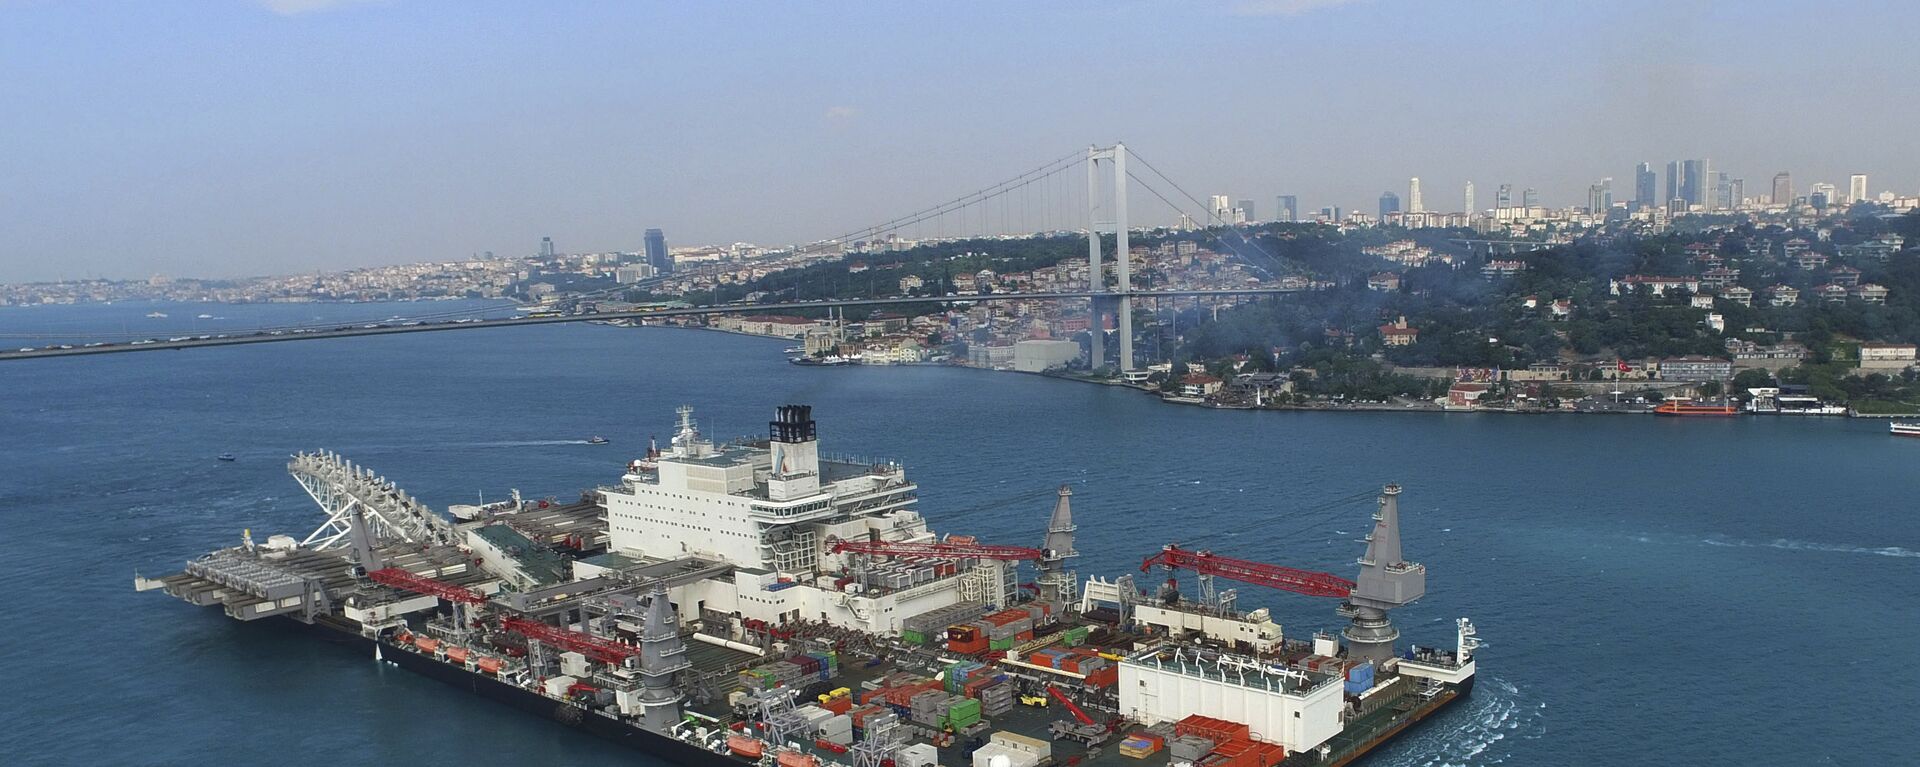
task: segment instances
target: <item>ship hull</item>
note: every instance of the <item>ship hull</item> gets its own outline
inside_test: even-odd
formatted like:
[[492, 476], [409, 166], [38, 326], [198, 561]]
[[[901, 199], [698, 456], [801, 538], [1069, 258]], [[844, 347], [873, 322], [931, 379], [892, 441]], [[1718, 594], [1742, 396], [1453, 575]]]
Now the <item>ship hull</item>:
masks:
[[317, 622], [307, 627], [331, 641], [353, 648], [371, 658], [377, 645], [383, 659], [405, 670], [431, 678], [490, 700], [510, 705], [522, 711], [686, 767], [741, 767], [742, 762], [721, 754], [710, 752], [676, 739], [645, 730], [509, 684], [487, 675], [464, 669], [394, 645], [366, 638], [348, 625], [330, 625]]

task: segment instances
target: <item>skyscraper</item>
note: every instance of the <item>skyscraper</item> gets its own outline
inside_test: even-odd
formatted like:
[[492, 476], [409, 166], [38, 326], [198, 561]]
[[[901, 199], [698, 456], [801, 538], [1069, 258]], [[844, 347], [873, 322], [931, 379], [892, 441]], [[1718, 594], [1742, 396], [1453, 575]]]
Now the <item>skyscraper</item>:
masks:
[[1522, 194], [1522, 206], [1526, 208], [1534, 208], [1540, 206], [1539, 195], [1536, 189], [1532, 188], [1525, 188]]
[[1732, 209], [1735, 202], [1732, 197], [1732, 179], [1728, 173], [1723, 171], [1714, 173], [1714, 189], [1712, 209]]
[[655, 275], [664, 275], [672, 273], [674, 265], [668, 251], [663, 231], [657, 228], [648, 228], [644, 234], [644, 245], [646, 260], [653, 269]]
[[1475, 199], [1475, 187], [1473, 182], [1469, 181], [1465, 183], [1464, 192], [1464, 211], [1470, 215], [1476, 212]]
[[1503, 209], [1511, 207], [1512, 199], [1512, 185], [1509, 183], [1504, 183], [1497, 186], [1496, 197], [1496, 208]]
[[1391, 213], [1398, 213], [1401, 209], [1401, 201], [1397, 194], [1390, 191], [1382, 193], [1379, 199], [1379, 216], [1383, 220]]
[[1299, 221], [1297, 195], [1281, 195], [1276, 198], [1277, 207], [1276, 212], [1276, 220], [1283, 222], [1291, 223]]
[[1232, 199], [1227, 195], [1211, 195], [1209, 201], [1213, 218], [1219, 223], [1226, 224], [1233, 223]]
[[1679, 196], [1690, 204], [1710, 208], [1713, 204], [1714, 185], [1709, 159], [1686, 160], [1682, 166], [1682, 175]]
[[1729, 181], [1728, 192], [1729, 207], [1735, 209], [1742, 207], [1745, 203], [1744, 184], [1744, 178], [1734, 178]]
[[1847, 202], [1853, 204], [1867, 201], [1867, 178], [1865, 174], [1851, 174], [1849, 181], [1849, 192]]
[[1665, 197], [1661, 202], [1665, 205], [1669, 205], [1674, 201], [1683, 197], [1681, 190], [1681, 165], [1677, 160], [1667, 163], [1666, 170]]
[[1793, 190], [1790, 172], [1783, 171], [1776, 174], [1773, 179], [1771, 196], [1771, 204], [1778, 206], [1784, 206], [1791, 205], [1793, 201]]
[[1250, 199], [1243, 199], [1238, 202], [1238, 209], [1242, 221], [1249, 222], [1257, 221], [1258, 219], [1255, 212], [1254, 201]]
[[1808, 203], [1816, 208], [1823, 208], [1836, 202], [1836, 190], [1833, 184], [1823, 182], [1812, 184], [1809, 188]]
[[539, 254], [542, 259], [552, 259], [555, 255], [555, 249], [551, 237], [544, 236], [541, 238]]
[[1590, 214], [1602, 215], [1612, 207], [1611, 177], [1609, 177], [1591, 185], [1588, 190], [1588, 209]]
[[1642, 162], [1636, 167], [1635, 176], [1635, 193], [1634, 206], [1635, 210], [1655, 207], [1660, 201], [1656, 199], [1656, 174], [1651, 163]]
[[1417, 177], [1411, 177], [1410, 182], [1409, 211], [1417, 213], [1424, 211], [1424, 208], [1420, 184], [1420, 179]]

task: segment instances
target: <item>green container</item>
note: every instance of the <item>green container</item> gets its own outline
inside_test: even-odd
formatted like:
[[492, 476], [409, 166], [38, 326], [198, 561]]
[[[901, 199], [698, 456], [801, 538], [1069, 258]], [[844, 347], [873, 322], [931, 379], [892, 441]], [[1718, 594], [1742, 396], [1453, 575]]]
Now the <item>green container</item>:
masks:
[[1085, 642], [1089, 634], [1089, 628], [1082, 626], [1069, 629], [1066, 633], [1065, 638], [1065, 643], [1069, 646], [1077, 646]]
[[952, 703], [948, 713], [949, 717], [955, 719], [970, 718], [977, 720], [981, 713], [981, 703], [976, 699], [964, 698]]
[[997, 650], [1006, 650], [1010, 649], [1014, 646], [1015, 640], [1012, 636], [1004, 639], [991, 639], [989, 645], [990, 649]]
[[906, 642], [913, 645], [923, 645], [927, 642], [925, 635], [921, 632], [913, 630], [904, 630], [901, 635], [901, 639]]

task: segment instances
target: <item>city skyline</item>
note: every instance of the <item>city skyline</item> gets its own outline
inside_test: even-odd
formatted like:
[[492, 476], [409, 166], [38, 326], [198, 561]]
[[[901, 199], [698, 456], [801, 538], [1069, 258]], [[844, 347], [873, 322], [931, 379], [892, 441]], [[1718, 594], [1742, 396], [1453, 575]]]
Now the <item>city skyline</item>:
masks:
[[[1704, 157], [1760, 195], [1777, 171], [1852, 193], [1851, 174], [1867, 173], [1870, 193], [1920, 191], [1920, 163], [1904, 134], [1920, 109], [1884, 94], [1920, 61], [1897, 33], [1920, 21], [1920, 8], [1841, 4], [1814, 12], [1783, 3], [1737, 10], [1630, 3], [1604, 8], [1440, 7], [1404, 2], [1217, 3], [1200, 6], [893, 8], [841, 11], [791, 7], [531, 9], [491, 4], [276, 2], [208, 5], [10, 4], [0, 10], [0, 62], [23, 75], [0, 84], [10, 102], [35, 105], [0, 127], [0, 174], [33, 182], [0, 192], [0, 281], [163, 274], [242, 276], [519, 252], [548, 235], [579, 251], [640, 250], [646, 228], [665, 228], [681, 243], [796, 243], [832, 236], [950, 198], [1086, 144], [1125, 139], [1181, 184], [1253, 201], [1292, 194], [1304, 209], [1370, 210], [1377, 195], [1417, 175], [1428, 189], [1461, 190], [1466, 182], [1537, 189], [1547, 206], [1580, 205], [1596, 178], [1628, 178], [1636, 163]], [[1674, 61], [1674, 50], [1757, 41], [1819, 53], [1819, 64], [1785, 69]], [[1256, 86], [1200, 76], [1213, 58], [1193, 56], [1180, 40], [1203, 41], [1244, 67], [1289, 73]], [[1480, 90], [1522, 60], [1539, 87], [1513, 89], [1491, 107]], [[1115, 43], [1132, 51], [1116, 78], [1095, 77]], [[1427, 86], [1401, 89], [1407, 60], [1419, 60]], [[1074, 42], [1087, 23], [1113, 29], [1113, 41]], [[1174, 224], [1171, 214], [1141, 205], [1140, 222]], [[1194, 109], [1211, 116], [1205, 139], [1194, 132]], [[654, 43], [636, 54], [628, 43], [639, 29]]]

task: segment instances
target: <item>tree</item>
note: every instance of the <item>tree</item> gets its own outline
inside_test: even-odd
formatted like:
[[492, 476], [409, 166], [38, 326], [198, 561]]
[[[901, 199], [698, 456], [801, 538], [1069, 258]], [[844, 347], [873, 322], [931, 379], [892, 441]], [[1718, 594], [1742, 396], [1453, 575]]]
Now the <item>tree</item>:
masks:
[[1732, 388], [1736, 391], [1744, 391], [1750, 389], [1772, 387], [1776, 385], [1773, 377], [1767, 370], [1755, 368], [1741, 371], [1732, 378]]

